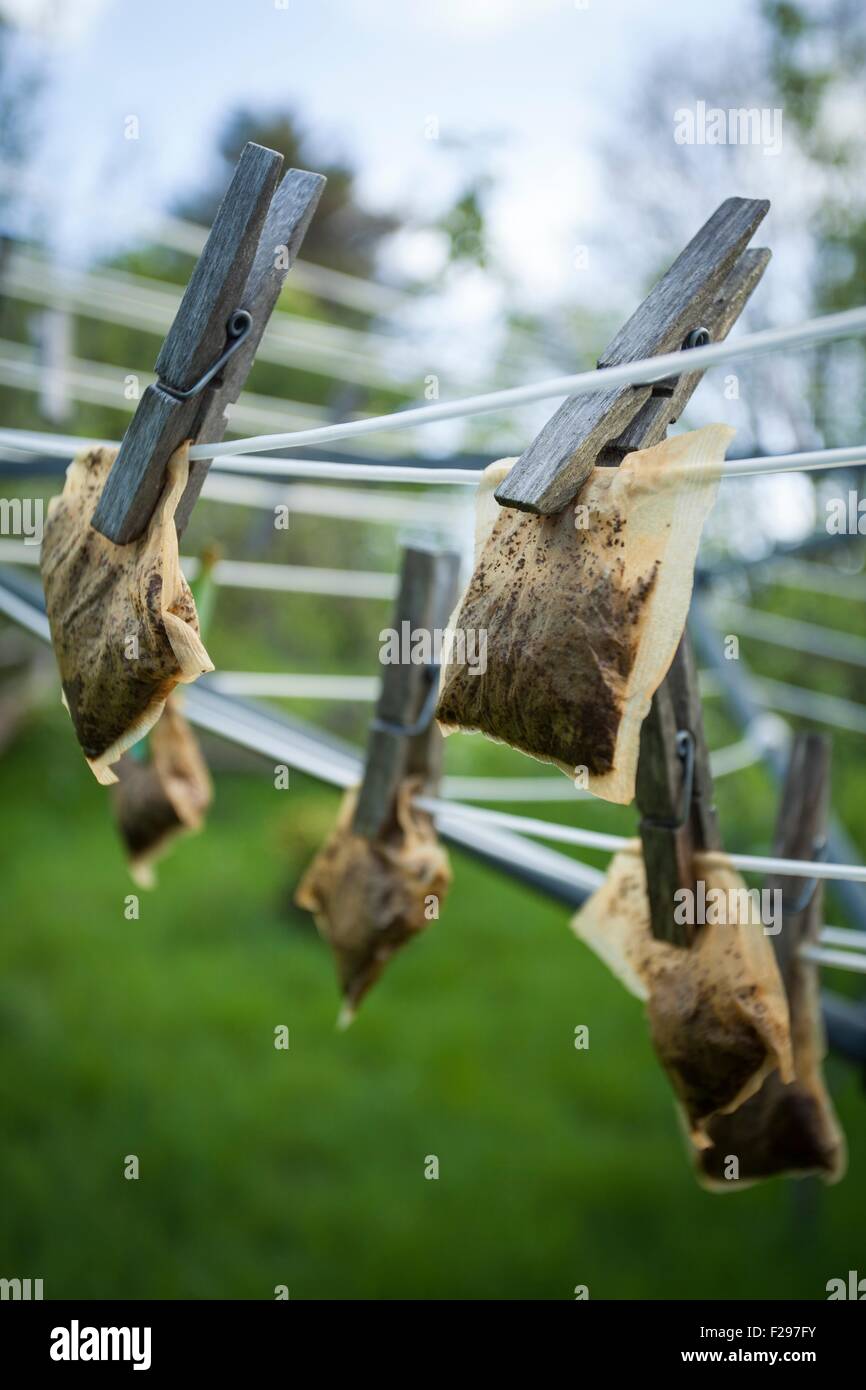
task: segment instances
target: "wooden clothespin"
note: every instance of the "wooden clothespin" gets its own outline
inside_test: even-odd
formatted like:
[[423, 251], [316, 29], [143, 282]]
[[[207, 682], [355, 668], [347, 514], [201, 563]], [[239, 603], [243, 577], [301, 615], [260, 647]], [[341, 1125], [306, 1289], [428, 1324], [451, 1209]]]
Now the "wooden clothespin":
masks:
[[[826, 854], [829, 810], [831, 742], [827, 736], [809, 732], [796, 734], [792, 741], [787, 773], [779, 805], [772, 853], [779, 857], [819, 862]], [[772, 938], [777, 960], [789, 1002], [796, 983], [802, 977], [796, 968], [798, 955], [802, 947], [817, 944], [823, 921], [823, 880], [814, 878], [806, 880], [769, 876], [766, 881], [767, 888], [782, 890], [782, 930]]]
[[[456, 602], [459, 556], [452, 552], [412, 545], [404, 550], [399, 591], [392, 624], [401, 644], [401, 661], [384, 666], [381, 690], [370, 732], [364, 772], [353, 818], [353, 832], [372, 840], [386, 833], [393, 826], [396, 792], [406, 776], [421, 777], [425, 791], [434, 791], [440, 775], [443, 739], [433, 717], [438, 691], [438, 667], [435, 662], [435, 634], [443, 632]], [[407, 660], [416, 637], [427, 637], [434, 660], [430, 663]]]
[[[207, 443], [220, 441], [227, 427], [225, 409], [238, 398], [284, 281], [293, 264], [326, 182], [323, 176], [292, 168], [277, 186], [284, 158], [276, 152], [249, 142], [244, 149], [156, 362], [157, 383], [146, 388], [126, 433], [94, 514], [93, 526], [115, 543], [125, 544], [144, 533], [162, 490], [166, 465], [177, 447], [186, 439]], [[188, 484], [175, 517], [178, 534], [182, 532], [203, 484], [210, 462], [198, 459], [191, 464]]]
[[688, 636], [684, 633], [666, 678], [657, 691], [641, 730], [635, 799], [641, 814], [640, 828], [653, 933], [658, 938], [683, 946], [689, 945], [695, 929], [674, 923], [673, 908], [677, 889], [696, 886], [691, 862], [695, 849], [716, 850], [723, 847], [713, 799], [713, 786], [693, 654]]
[[[668, 674], [657, 692], [642, 728], [636, 788], [653, 934], [676, 945], [688, 946], [692, 929], [673, 923], [674, 892], [680, 887], [695, 887], [691, 861], [696, 848], [719, 849], [721, 845], [694, 663], [688, 637], [684, 635]], [[745, 248], [769, 207], [768, 201], [730, 198], [719, 206], [601, 355], [600, 367], [724, 340], [764, 272], [770, 256], [769, 250]], [[519, 460], [495, 494], [499, 503], [544, 514], [561, 510], [574, 496], [595, 465], [617, 466], [628, 453], [658, 444], [684, 408], [703, 376], [702, 371], [650, 385], [624, 386], [565, 401]]]
[[[729, 198], [710, 217], [604, 351], [598, 362], [599, 369], [724, 339], [762, 275], [770, 256], [769, 250], [744, 250], [770, 205], [766, 200]], [[664, 438], [668, 425], [676, 422], [704, 373], [697, 372], [668, 381], [638, 386], [624, 385], [565, 400], [512, 468], [495, 494], [499, 504], [542, 514], [558, 512], [571, 501], [595, 465], [617, 465], [629, 451], [654, 445]]]

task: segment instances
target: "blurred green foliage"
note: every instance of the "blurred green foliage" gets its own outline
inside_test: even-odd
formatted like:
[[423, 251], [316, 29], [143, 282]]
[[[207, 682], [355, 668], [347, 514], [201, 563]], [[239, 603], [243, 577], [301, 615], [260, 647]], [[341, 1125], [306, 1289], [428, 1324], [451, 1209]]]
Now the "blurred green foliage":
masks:
[[[711, 1196], [695, 1187], [665, 1081], [652, 1055], [641, 1007], [569, 933], [564, 910], [457, 854], [453, 892], [440, 921], [396, 960], [346, 1035], [334, 1032], [337, 999], [329, 958], [305, 917], [288, 907], [290, 889], [332, 822], [337, 796], [293, 775], [290, 791], [276, 792], [268, 765], [255, 775], [217, 774], [217, 799], [206, 833], [184, 843], [161, 869], [159, 890], [142, 898], [140, 921], [125, 920], [126, 877], [105, 798], [74, 747], [65, 714], [39, 715], [0, 763], [0, 838], [6, 850], [0, 959], [0, 1082], [5, 1138], [0, 1153], [0, 1245], [4, 1273], [44, 1278], [46, 1297], [272, 1298], [276, 1284], [288, 1284], [291, 1298], [571, 1299], [576, 1283], [588, 1284], [592, 1298], [823, 1298], [825, 1281], [861, 1264], [866, 1115], [860, 1077], [833, 1059], [829, 1076], [851, 1148], [851, 1177], [834, 1189], [776, 1183], [735, 1195]], [[138, 1181], [124, 1179], [124, 1159], [134, 1153], [141, 1161]], [[572, 1046], [577, 1024], [590, 1027], [589, 1050]], [[424, 1180], [425, 1158], [439, 1156], [440, 1180]], [[272, 1046], [279, 1024], [290, 1029], [289, 1051]], [[607, 807], [599, 823], [621, 821], [626, 813]]]
[[[440, 922], [396, 960], [346, 1036], [334, 1033], [337, 998], [330, 962], [307, 917], [292, 907], [292, 887], [334, 822], [338, 796], [293, 773], [290, 792], [276, 792], [271, 769], [209, 743], [217, 794], [206, 832], [177, 846], [134, 922], [123, 917], [129, 883], [106, 798], [80, 758], [66, 714], [56, 704], [35, 706], [19, 738], [0, 754], [0, 840], [4, 855], [0, 941], [0, 1192], [0, 1262], [5, 1276], [43, 1277], [47, 1297], [269, 1298], [284, 1283], [294, 1298], [565, 1298], [584, 1282], [594, 1298], [823, 1298], [826, 1280], [862, 1266], [866, 1109], [860, 1075], [834, 1057], [828, 1075], [851, 1148], [851, 1177], [834, 1189], [778, 1182], [731, 1196], [710, 1196], [695, 1187], [667, 1085], [653, 1056], [641, 1008], [569, 932], [565, 910], [456, 853], [454, 886]], [[219, 669], [372, 673], [387, 603], [220, 590], [207, 644]], [[396, 528], [294, 514], [289, 533], [275, 532], [269, 514], [201, 502], [183, 545], [193, 555], [216, 538], [226, 556], [393, 571], [399, 558]], [[389, 220], [365, 220], [353, 202], [351, 171], [332, 160], [327, 225], [304, 253], [327, 264], [365, 274]], [[756, 852], [770, 848], [777, 795], [759, 766], [718, 782], [718, 801], [727, 847]], [[766, 7], [780, 34], [776, 78], [807, 126], [830, 78], [810, 69], [800, 40], [812, 22], [799, 5]], [[758, 673], [862, 700], [862, 671], [742, 638], [742, 656]], [[218, 175], [184, 211], [207, 220], [239, 145], [251, 137], [284, 149], [292, 163], [315, 162], [291, 118], [240, 116], [226, 129]], [[159, 338], [81, 317], [76, 323], [76, 353], [130, 371], [150, 369]], [[866, 636], [864, 604], [834, 603], [796, 589], [754, 587], [758, 606]], [[441, 220], [453, 260], [488, 264], [483, 180], [472, 180]], [[815, 288], [819, 309], [862, 303], [863, 220], [845, 223], [838, 208], [826, 226], [825, 250], [842, 236], [848, 273]], [[862, 739], [834, 735], [833, 804], [864, 852]], [[526, 775], [533, 765], [481, 739], [451, 738], [445, 747], [449, 772]], [[259, 362], [250, 380], [252, 390], [333, 407], [332, 382]], [[631, 835], [636, 827], [633, 807], [550, 804], [532, 813]], [[361, 745], [369, 709], [294, 703], [292, 710]], [[181, 285], [192, 261], [148, 246], [121, 259], [123, 268]], [[128, 417], [108, 407], [76, 406], [68, 432], [117, 439]], [[0, 387], [4, 424], [43, 428], [33, 395]], [[342, 323], [344, 314], [293, 289], [290, 276], [281, 308]], [[740, 736], [717, 699], [706, 701], [709, 744], [718, 748]], [[27, 341], [29, 309], [3, 305], [2, 337]], [[356, 408], [390, 410], [405, 394], [368, 392]], [[511, 325], [524, 340], [542, 327], [526, 313]], [[123, 1179], [125, 1155], [139, 1155], [140, 1180]], [[573, 1049], [577, 1024], [590, 1026], [590, 1050]], [[440, 1181], [423, 1179], [426, 1155], [439, 1156]], [[290, 1051], [274, 1050], [274, 1028], [290, 1027]], [[582, 353], [592, 338], [588, 318], [575, 325]], [[846, 924], [831, 889], [826, 919]], [[832, 977], [833, 987], [859, 993], [854, 978]]]

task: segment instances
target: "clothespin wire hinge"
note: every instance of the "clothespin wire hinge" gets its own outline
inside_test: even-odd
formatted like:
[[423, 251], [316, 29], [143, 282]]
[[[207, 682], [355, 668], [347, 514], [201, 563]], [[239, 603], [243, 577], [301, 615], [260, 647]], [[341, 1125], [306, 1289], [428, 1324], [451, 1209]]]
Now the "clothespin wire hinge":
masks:
[[[794, 916], [806, 910], [813, 897], [819, 880], [814, 877], [805, 881], [793, 900], [789, 900], [783, 893], [782, 904], [783, 915]], [[810, 857], [811, 862], [822, 862], [826, 860], [828, 849], [827, 838], [816, 837]]]
[[438, 696], [438, 682], [437, 678], [441, 666], [436, 662], [426, 664], [424, 674], [425, 681], [429, 683], [429, 687], [417, 719], [411, 724], [405, 726], [377, 715], [371, 722], [371, 728], [376, 731], [390, 733], [400, 737], [413, 738], [425, 732], [432, 720]]
[[[697, 326], [688, 333], [682, 343], [681, 350], [686, 351], [690, 349], [708, 346], [712, 340], [712, 336], [709, 330], [703, 326]], [[672, 396], [678, 383], [679, 378], [667, 378], [651, 383], [646, 383], [652, 387], [652, 395], [657, 396]]]
[[695, 741], [690, 730], [682, 729], [676, 733], [676, 751], [683, 765], [682, 795], [678, 817], [665, 818], [650, 816], [644, 816], [641, 821], [642, 826], [675, 832], [681, 830], [686, 824], [690, 815], [694, 783]]
[[251, 332], [253, 325], [252, 315], [244, 309], [236, 309], [229, 317], [226, 327], [228, 342], [223, 352], [219, 357], [191, 387], [184, 389], [176, 388], [161, 381], [157, 382], [161, 390], [179, 400], [188, 400], [200, 394], [220, 373]]

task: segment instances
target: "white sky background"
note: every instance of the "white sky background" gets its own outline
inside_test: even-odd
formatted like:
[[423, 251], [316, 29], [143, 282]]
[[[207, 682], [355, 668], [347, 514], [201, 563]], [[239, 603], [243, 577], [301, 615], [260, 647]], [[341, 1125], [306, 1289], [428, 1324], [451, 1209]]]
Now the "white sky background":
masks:
[[[675, 45], [687, 73], [692, 54], [741, 49], [757, 31], [756, 0], [728, 0], [721, 6], [686, 0], [578, 0], [160, 0], [0, 0], [0, 10], [19, 23], [48, 62], [48, 85], [28, 173], [49, 193], [39, 220], [59, 259], [74, 263], [134, 238], [135, 230], [208, 172], [217, 135], [229, 112], [240, 105], [292, 109], [315, 134], [317, 146], [346, 156], [360, 173], [360, 199], [373, 208], [405, 208], [411, 224], [382, 262], [383, 277], [403, 269], [422, 276], [439, 268], [439, 248], [418, 230], [447, 204], [459, 184], [460, 165], [424, 133], [428, 117], [437, 116], [442, 136], [500, 137], [495, 146], [478, 145], [477, 161], [497, 178], [488, 216], [497, 258], [511, 276], [515, 300], [536, 310], [607, 309], [616, 325], [646, 290], [633, 255], [642, 231], [618, 215], [610, 169], [604, 167], [604, 140], [627, 121], [628, 95], [644, 77], [654, 54]], [[486, 347], [501, 326], [501, 300], [481, 274], [460, 276], [411, 328], [429, 337], [434, 363], [446, 336], [453, 352], [441, 385], [443, 396], [462, 395], [490, 384]], [[777, 159], [747, 150], [735, 188], [725, 185], [731, 173], [707, 150], [705, 187], [697, 189], [692, 230], [730, 193], [770, 197], [785, 203], [796, 180], [796, 153], [787, 147]], [[800, 318], [798, 295], [784, 292], [798, 277], [777, 261], [775, 289], [764, 296], [776, 318]], [[417, 439], [418, 448], [459, 444], [457, 426]], [[587, 243], [601, 248], [585, 272], [575, 272], [574, 247]], [[140, 140], [124, 139], [124, 120], [133, 114], [140, 120]], [[536, 428], [553, 405], [524, 413], [528, 430]], [[733, 402], [726, 418], [742, 426], [744, 408]], [[774, 246], [772, 212], [759, 239]], [[782, 431], [772, 448], [797, 447]], [[783, 505], [778, 525], [798, 524]], [[707, 92], [708, 103], [724, 104], [725, 93]], [[656, 152], [648, 145], [645, 164], [651, 175]], [[671, 91], [671, 139], [678, 96]], [[635, 145], [649, 137], [635, 129]]]
[[[27, 24], [50, 59], [50, 86], [41, 141], [34, 151], [33, 168], [57, 187], [68, 255], [79, 255], [108, 233], [124, 237], [139, 219], [201, 177], [220, 127], [232, 107], [243, 103], [293, 107], [324, 144], [347, 154], [361, 173], [360, 195], [373, 206], [406, 205], [421, 221], [438, 210], [452, 188], [454, 166], [425, 136], [425, 119], [436, 114], [443, 135], [501, 135], [504, 145], [493, 161], [501, 187], [492, 210], [495, 234], [511, 266], [540, 291], [561, 294], [573, 286], [573, 246], [604, 211], [597, 164], [599, 140], [617, 116], [618, 93], [627, 92], [654, 45], [664, 40], [704, 46], [752, 21], [752, 0], [731, 0], [719, 7], [674, 0], [661, 7], [650, 0], [590, 0], [586, 10], [567, 0], [288, 0], [284, 9], [269, 0], [0, 0], [0, 10]], [[124, 117], [138, 115], [142, 132], [139, 142], [124, 140]], [[82, 215], [88, 206], [100, 206], [99, 219]]]

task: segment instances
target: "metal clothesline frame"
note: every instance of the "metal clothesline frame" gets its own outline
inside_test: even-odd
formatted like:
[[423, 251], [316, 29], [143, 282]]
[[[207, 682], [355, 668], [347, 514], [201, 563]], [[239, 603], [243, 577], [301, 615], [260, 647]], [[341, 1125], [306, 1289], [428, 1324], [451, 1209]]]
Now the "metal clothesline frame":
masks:
[[[276, 760], [329, 785], [344, 789], [359, 783], [363, 763], [357, 752], [339, 740], [302, 722], [196, 685], [184, 688], [184, 711], [192, 724], [257, 755]], [[448, 806], [436, 814], [437, 829], [445, 841], [485, 864], [571, 909], [581, 906], [605, 877], [599, 870], [501, 828], [493, 828], [461, 816]], [[856, 1065], [866, 1065], [866, 1010], [831, 991], [822, 991], [822, 1006], [829, 1045]], [[0, 611], [44, 642], [51, 642], [42, 594], [21, 576], [0, 565]]]
[[[386, 416], [217, 444], [194, 445], [190, 456], [196, 459], [231, 458], [237, 472], [247, 472], [240, 456], [276, 448], [322, 443], [441, 420], [457, 418], [558, 396], [587, 394], [618, 385], [641, 385], [660, 381], [737, 358], [759, 356], [783, 346], [797, 346], [866, 333], [866, 307], [787, 328], [766, 330], [731, 343], [721, 342], [690, 350], [686, 367], [682, 353], [671, 353], [513, 389], [415, 409], [399, 410]], [[419, 802], [435, 816], [445, 837], [449, 838], [448, 820], [458, 819], [449, 836], [464, 836], [467, 821], [474, 835], [488, 833], [493, 829], [519, 840], [515, 830], [567, 839], [569, 831], [573, 841], [611, 850], [623, 846], [623, 838], [581, 832], [584, 839], [575, 841], [572, 827], [545, 827], [545, 823], [462, 807], [457, 813], [452, 805], [437, 798], [419, 798]], [[741, 460], [729, 469], [735, 476], [778, 471], [792, 467], [833, 467], [866, 462], [866, 449], [856, 446], [846, 450], [816, 451], [806, 456], [788, 456], [772, 461]], [[208, 700], [219, 699], [218, 692], [194, 689], [187, 693], [187, 709], [195, 723], [194, 708], [205, 703], [198, 722], [225, 736], [238, 720], [252, 731], [260, 716], [256, 712], [238, 716], [237, 711], [208, 709]], [[729, 856], [731, 862], [741, 861], [743, 867], [772, 872], [794, 873], [807, 868], [810, 878], [818, 866], [760, 856]], [[28, 601], [7, 585], [6, 611], [18, 609], [18, 622], [28, 607]], [[821, 865], [820, 876], [832, 876], [831, 865]], [[260, 729], [255, 751], [263, 752]], [[463, 472], [457, 482], [467, 484], [471, 479]], [[317, 774], [317, 764], [303, 768]], [[46, 636], [44, 620], [38, 635]], [[286, 461], [274, 460], [273, 470]], [[278, 740], [276, 735], [269, 740], [272, 748]], [[848, 864], [844, 870], [852, 873], [855, 866]], [[534, 853], [539, 846], [525, 846]], [[582, 884], [583, 897], [589, 889]], [[858, 865], [857, 874], [866, 874]], [[763, 462], [759, 469], [751, 466]]]

